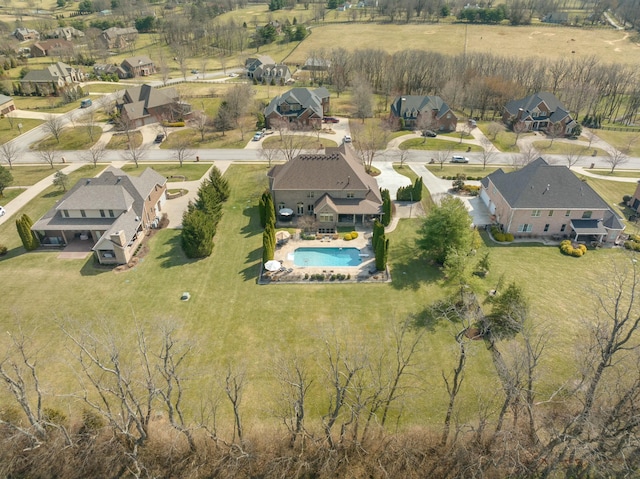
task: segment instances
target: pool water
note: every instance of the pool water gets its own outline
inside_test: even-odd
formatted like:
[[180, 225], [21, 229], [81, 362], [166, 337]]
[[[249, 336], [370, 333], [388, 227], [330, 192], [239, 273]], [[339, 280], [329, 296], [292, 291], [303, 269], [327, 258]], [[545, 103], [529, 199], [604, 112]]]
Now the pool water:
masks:
[[325, 267], [338, 267], [359, 266], [362, 260], [359, 248], [323, 248], [303, 247], [295, 249], [294, 256], [294, 265], [301, 267], [307, 266], [316, 267], [320, 266]]

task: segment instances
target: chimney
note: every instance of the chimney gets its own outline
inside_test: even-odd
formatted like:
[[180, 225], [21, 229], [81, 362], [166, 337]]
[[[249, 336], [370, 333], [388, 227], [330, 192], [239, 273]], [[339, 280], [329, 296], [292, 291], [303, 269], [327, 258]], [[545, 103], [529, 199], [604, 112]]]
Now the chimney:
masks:
[[522, 113], [524, 113], [524, 110], [522, 108], [518, 108], [518, 116], [516, 116], [516, 120], [520, 120], [518, 119], [522, 118]]
[[123, 230], [120, 230], [110, 235], [110, 241], [116, 245], [122, 247], [126, 246], [125, 245], [125, 240], [126, 242], [125, 234]]

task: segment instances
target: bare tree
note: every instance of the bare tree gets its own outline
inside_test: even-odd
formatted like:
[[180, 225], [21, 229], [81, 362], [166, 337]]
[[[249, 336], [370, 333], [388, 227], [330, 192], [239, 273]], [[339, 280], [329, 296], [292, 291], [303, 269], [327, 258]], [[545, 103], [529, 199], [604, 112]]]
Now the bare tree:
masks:
[[163, 85], [166, 85], [169, 79], [170, 75], [170, 69], [167, 58], [165, 52], [164, 48], [159, 48], [156, 54], [158, 69], [161, 75]]
[[460, 139], [459, 143], [461, 144], [463, 140], [466, 136], [469, 136], [472, 129], [468, 122], [465, 122], [462, 126], [458, 131], [459, 137], [460, 135]]
[[515, 169], [519, 169], [527, 165], [538, 157], [539, 157], [539, 153], [535, 147], [531, 143], [518, 154], [511, 155], [511, 161], [512, 165]]
[[371, 170], [373, 162], [380, 152], [385, 150], [389, 141], [390, 133], [387, 127], [387, 123], [371, 120], [364, 124], [356, 125], [352, 128], [353, 140], [353, 144], [361, 159], [367, 171]]
[[609, 173], [613, 173], [616, 168], [621, 165], [625, 163], [629, 160], [628, 156], [622, 151], [612, 146], [607, 149], [607, 155], [604, 160], [611, 168]]
[[276, 148], [266, 148], [264, 147], [260, 149], [260, 157], [268, 163], [268, 166], [270, 169], [274, 160], [278, 159], [280, 154], [280, 150]]
[[87, 150], [84, 150], [81, 154], [81, 158], [85, 161], [89, 162], [93, 164], [94, 168], [98, 166], [96, 165], [103, 160], [107, 152], [104, 144], [98, 143]]
[[500, 132], [504, 131], [504, 126], [499, 123], [495, 122], [491, 122], [487, 127], [487, 135], [492, 141], [496, 141], [497, 137]]
[[390, 150], [392, 154], [393, 160], [397, 161], [399, 163], [400, 169], [404, 167], [406, 162], [409, 158], [410, 154], [410, 150], [398, 148], [399, 149], [396, 149]]
[[204, 111], [196, 111], [192, 113], [190, 121], [193, 123], [195, 129], [199, 132], [201, 137], [201, 141], [204, 142], [205, 138], [205, 134], [207, 130], [209, 123], [209, 119]]
[[181, 168], [185, 159], [190, 156], [194, 155], [194, 151], [189, 148], [190, 144], [189, 139], [180, 139], [175, 145], [173, 149], [173, 156], [179, 163]]
[[528, 131], [527, 125], [523, 122], [518, 121], [513, 123], [512, 127], [512, 131], [513, 131], [515, 135], [515, 139], [513, 145], [514, 146], [516, 146], [518, 141], [521, 134], [527, 131]]
[[576, 148], [572, 148], [569, 146], [565, 153], [565, 159], [567, 163], [568, 168], [570, 169], [582, 160], [582, 156], [581, 151]]
[[483, 136], [481, 139], [482, 151], [481, 156], [482, 154], [482, 159], [483, 169], [486, 169], [487, 164], [493, 161], [496, 155], [496, 151], [494, 147], [492, 142], [487, 138]]
[[558, 123], [549, 123], [545, 131], [547, 135], [550, 140], [549, 148], [551, 147], [556, 139], [563, 136], [563, 130], [564, 128], [562, 124]]
[[280, 156], [287, 162], [299, 156], [309, 143], [309, 137], [302, 134], [291, 131], [287, 134], [282, 136], [278, 150]]
[[230, 402], [232, 407], [234, 419], [234, 434], [233, 441], [235, 442], [236, 434], [241, 447], [244, 443], [244, 432], [241, 417], [240, 409], [245, 386], [245, 372], [240, 370], [235, 372], [229, 365], [225, 379], [224, 389], [228, 399]]
[[58, 144], [60, 141], [60, 136], [64, 128], [64, 121], [62, 117], [58, 115], [50, 114], [46, 116], [48, 117], [42, 125], [44, 130], [44, 131], [52, 135], [56, 140]]
[[47, 149], [39, 150], [38, 153], [37, 153], [41, 160], [46, 163], [53, 169], [54, 167], [55, 158], [56, 154], [56, 151], [49, 148], [45, 148]]
[[588, 144], [587, 148], [591, 149], [592, 144], [597, 138], [597, 136], [590, 130], [586, 128], [584, 128], [582, 133], [587, 139], [588, 140]]
[[439, 164], [442, 171], [444, 163], [448, 162], [451, 158], [451, 154], [453, 150], [453, 144], [446, 149], [434, 151], [435, 158], [432, 158], [433, 162]]
[[8, 141], [10, 142], [6, 142], [0, 146], [0, 155], [5, 162], [9, 165], [9, 169], [12, 169], [13, 163], [18, 157], [18, 152], [14, 142]]
[[371, 87], [367, 81], [367, 80], [362, 77], [358, 77], [353, 83], [352, 90], [352, 101], [355, 107], [355, 117], [361, 119], [364, 124], [365, 118], [373, 117], [373, 93]]
[[299, 358], [294, 357], [287, 359], [283, 358], [277, 361], [273, 368], [281, 388], [280, 398], [278, 402], [280, 407], [276, 414], [283, 422], [291, 434], [290, 445], [292, 448], [298, 438], [304, 439], [306, 433], [304, 425], [306, 406], [306, 402], [309, 389], [313, 381], [309, 377], [308, 369], [304, 361]]
[[136, 169], [139, 165], [139, 162], [143, 159], [147, 152], [147, 148], [144, 146], [135, 147], [130, 141], [129, 148], [125, 150], [122, 154], [122, 158], [130, 162], [134, 162]]

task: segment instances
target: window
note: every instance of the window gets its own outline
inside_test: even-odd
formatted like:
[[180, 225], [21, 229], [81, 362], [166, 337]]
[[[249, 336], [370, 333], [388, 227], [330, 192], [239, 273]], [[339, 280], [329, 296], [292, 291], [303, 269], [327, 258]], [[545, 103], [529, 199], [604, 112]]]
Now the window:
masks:
[[109, 211], [108, 209], [109, 217], [113, 218], [115, 217], [114, 212], [114, 211], [110, 209]]
[[63, 217], [67, 218], [69, 217], [69, 213], [68, 210], [64, 209], [63, 211], [62, 209], [62, 213]]
[[565, 215], [565, 217], [569, 217], [571, 215], [571, 211], [570, 210], [566, 210]]
[[532, 230], [532, 225], [530, 224], [522, 224], [518, 226], [518, 232], [531, 232]]
[[314, 209], [314, 205], [313, 204], [309, 204], [307, 208], [309, 214], [313, 214]]
[[550, 224], [545, 224], [544, 231], [545, 232], [547, 232], [549, 230]]
[[279, 211], [285, 208], [285, 204], [284, 202], [280, 202], [278, 205], [278, 211]]
[[354, 198], [354, 193], [347, 193], [346, 196], [348, 198]]
[[322, 222], [333, 222], [333, 214], [328, 213], [324, 213], [319, 215], [319, 221]]
[[106, 216], [105, 211], [102, 209], [100, 209], [99, 212], [100, 212], [100, 216], [103, 218], [107, 217]]
[[560, 232], [564, 232], [566, 228], [566, 224], [562, 224], [561, 227]]
[[86, 218], [86, 214], [85, 210], [80, 210], [81, 217]]
[[548, 215], [550, 217], [552, 217], [554, 212], [553, 210], [549, 210]]
[[307, 193], [307, 198], [314, 198], [314, 192], [312, 191]]
[[304, 204], [300, 202], [301, 203], [297, 203], [297, 214], [299, 215], [303, 215], [304, 213]]
[[591, 218], [592, 215], [592, 211], [584, 211], [582, 215], [583, 220], [584, 219], [587, 219]]
[[531, 216], [534, 217], [540, 217], [541, 215], [541, 210], [533, 210]]

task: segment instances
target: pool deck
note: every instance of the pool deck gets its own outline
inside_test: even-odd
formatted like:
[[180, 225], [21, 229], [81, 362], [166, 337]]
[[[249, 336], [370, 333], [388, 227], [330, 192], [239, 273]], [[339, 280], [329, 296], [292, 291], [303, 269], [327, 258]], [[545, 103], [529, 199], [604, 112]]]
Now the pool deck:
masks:
[[[271, 273], [262, 269], [258, 282], [262, 284], [274, 284], [297, 283], [311, 284], [319, 282], [344, 283], [363, 282], [390, 282], [389, 272], [375, 272], [375, 256], [371, 246], [371, 233], [359, 232], [358, 238], [348, 241], [341, 239], [333, 239], [333, 235], [326, 235], [316, 240], [301, 240], [299, 234], [294, 235], [284, 244], [276, 248], [274, 259], [282, 263], [283, 270]], [[301, 247], [326, 248], [356, 248], [360, 250], [362, 261], [358, 266], [343, 267], [325, 266], [294, 266], [293, 255], [295, 250]], [[318, 281], [318, 276], [323, 276], [324, 280]], [[311, 279], [312, 275], [316, 279]]]

